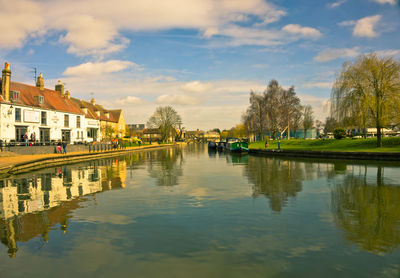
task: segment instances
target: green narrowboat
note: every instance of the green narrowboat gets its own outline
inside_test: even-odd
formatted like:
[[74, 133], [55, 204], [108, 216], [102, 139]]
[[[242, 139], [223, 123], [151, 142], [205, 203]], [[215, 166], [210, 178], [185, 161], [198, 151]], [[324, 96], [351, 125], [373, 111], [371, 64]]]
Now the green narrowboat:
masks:
[[235, 152], [248, 152], [248, 143], [246, 142], [235, 141], [231, 141], [226, 143], [226, 148], [228, 151]]

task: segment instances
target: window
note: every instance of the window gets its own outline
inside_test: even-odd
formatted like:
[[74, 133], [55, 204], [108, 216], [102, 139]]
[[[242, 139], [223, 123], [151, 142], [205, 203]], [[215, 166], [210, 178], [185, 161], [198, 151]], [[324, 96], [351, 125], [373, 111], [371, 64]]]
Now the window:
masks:
[[64, 115], [64, 127], [69, 127], [69, 115]]
[[76, 127], [79, 128], [81, 127], [81, 117], [79, 116], [77, 116]]
[[47, 125], [47, 112], [43, 111], [41, 113], [41, 124], [43, 125]]
[[43, 104], [44, 102], [44, 96], [38, 96], [38, 102], [39, 104]]
[[15, 100], [19, 101], [20, 99], [20, 93], [16, 91], [12, 91], [12, 99]]
[[17, 122], [21, 122], [21, 109], [19, 108], [15, 108], [15, 121]]

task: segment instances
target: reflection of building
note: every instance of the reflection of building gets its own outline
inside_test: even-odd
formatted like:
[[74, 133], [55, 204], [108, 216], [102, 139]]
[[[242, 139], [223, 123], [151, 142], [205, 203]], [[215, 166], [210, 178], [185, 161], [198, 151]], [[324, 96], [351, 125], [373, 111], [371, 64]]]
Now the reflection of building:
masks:
[[17, 241], [25, 242], [35, 237], [41, 236], [47, 243], [48, 239], [48, 234], [52, 226], [60, 224], [63, 231], [66, 231], [69, 219], [72, 211], [80, 207], [80, 203], [88, 200], [83, 200], [78, 197], [103, 191], [125, 187], [126, 173], [126, 162], [115, 159], [111, 163], [111, 160], [95, 161], [97, 165], [80, 167], [79, 166], [71, 167], [67, 166], [39, 172], [13, 179], [6, 179], [0, 180], [0, 241], [9, 248], [9, 256], [14, 257], [17, 251]]

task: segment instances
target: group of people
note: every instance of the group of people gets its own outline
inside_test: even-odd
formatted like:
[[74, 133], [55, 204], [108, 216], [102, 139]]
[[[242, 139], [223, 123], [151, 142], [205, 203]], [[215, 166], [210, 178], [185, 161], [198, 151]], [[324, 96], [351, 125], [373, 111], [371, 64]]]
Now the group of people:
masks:
[[25, 144], [25, 146], [26, 146], [30, 145], [28, 146], [36, 145], [36, 134], [34, 131], [30, 136], [30, 143], [29, 140], [28, 132], [24, 132], [26, 133], [22, 135], [22, 140]]
[[61, 153], [66, 154], [67, 152], [67, 150], [66, 149], [68, 144], [66, 143], [68, 142], [63, 141], [65, 142], [61, 142], [60, 139], [57, 144], [56, 151], [56, 153]]

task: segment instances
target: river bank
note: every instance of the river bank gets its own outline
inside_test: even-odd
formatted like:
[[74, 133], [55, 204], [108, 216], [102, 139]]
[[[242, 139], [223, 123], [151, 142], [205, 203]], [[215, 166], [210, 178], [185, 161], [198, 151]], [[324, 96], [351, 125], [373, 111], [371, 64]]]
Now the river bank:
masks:
[[[278, 149], [278, 143], [279, 141], [281, 150], [311, 151], [325, 151], [348, 152], [367, 152], [390, 153], [396, 152], [400, 153], [400, 137], [386, 137], [382, 139], [383, 147], [377, 148], [377, 138], [358, 139], [348, 138], [339, 140], [335, 139], [322, 139], [306, 140], [302, 139], [278, 140], [268, 140], [268, 150]], [[256, 142], [252, 142], [249, 147], [252, 149], [261, 149], [265, 150], [265, 141], [258, 141]]]
[[0, 160], [0, 175], [14, 174], [21, 173], [41, 168], [60, 165], [68, 163], [87, 161], [95, 159], [117, 156], [132, 152], [165, 148], [175, 145], [171, 144], [165, 144], [161, 145], [155, 144], [153, 145], [147, 145], [139, 147], [129, 147], [125, 149], [97, 152], [72, 152], [65, 155], [61, 154], [46, 154], [24, 155], [20, 155], [7, 152], [1, 153]]
[[250, 154], [271, 156], [288, 157], [318, 158], [333, 159], [359, 160], [369, 160], [392, 161], [400, 161], [400, 152], [361, 152], [339, 151], [323, 151], [301, 150], [288, 150], [266, 149], [249, 149]]

